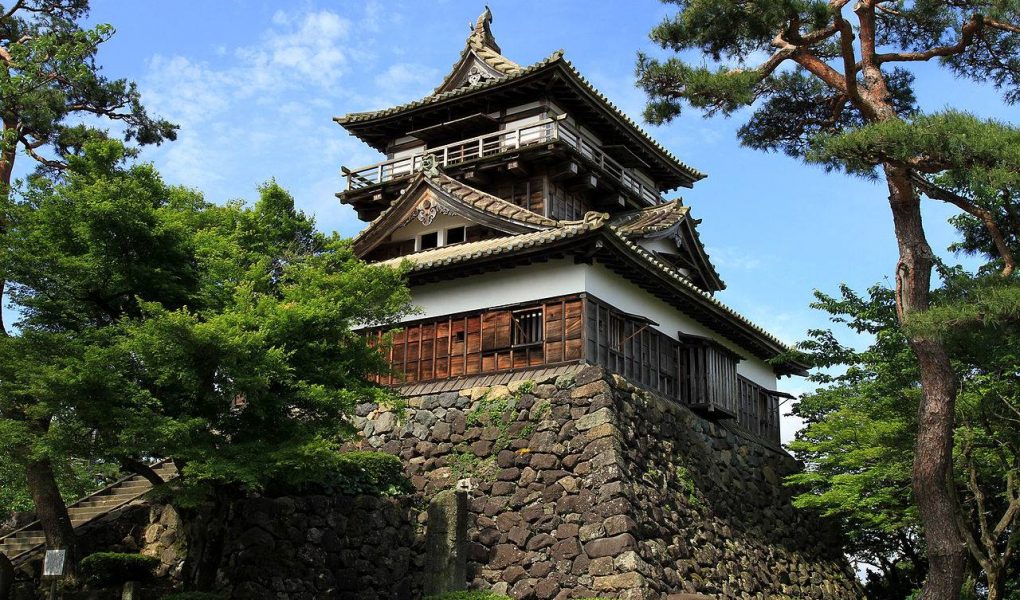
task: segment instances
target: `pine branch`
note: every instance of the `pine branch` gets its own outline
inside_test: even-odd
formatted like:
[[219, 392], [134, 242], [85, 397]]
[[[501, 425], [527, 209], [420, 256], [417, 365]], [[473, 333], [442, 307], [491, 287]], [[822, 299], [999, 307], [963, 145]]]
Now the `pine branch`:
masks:
[[935, 58], [952, 56], [960, 53], [973, 43], [975, 37], [986, 23], [980, 15], [974, 15], [962, 28], [959, 40], [953, 44], [934, 47], [924, 51], [914, 52], [898, 52], [879, 54], [875, 56], [876, 64], [891, 62], [923, 62]]
[[912, 174], [911, 179], [925, 194], [931, 198], [947, 202], [956, 206], [975, 217], [981, 220], [992, 239], [1004, 263], [1001, 276], [1005, 278], [1009, 276], [1015, 271], [1016, 264], [1011, 251], [1006, 243], [1001, 231], [995, 221], [994, 216], [991, 212], [975, 204], [966, 198], [936, 185], [916, 174]]

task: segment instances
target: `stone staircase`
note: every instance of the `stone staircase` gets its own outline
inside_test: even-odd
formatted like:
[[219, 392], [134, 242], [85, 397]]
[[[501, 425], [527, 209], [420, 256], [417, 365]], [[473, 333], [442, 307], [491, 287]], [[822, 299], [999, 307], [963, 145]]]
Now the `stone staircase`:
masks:
[[[73, 527], [77, 528], [117, 509], [135, 500], [152, 488], [151, 483], [142, 476], [134, 475], [122, 479], [67, 506]], [[15, 565], [22, 562], [44, 548], [45, 537], [39, 520], [33, 522], [0, 538], [0, 553], [5, 554]], [[178, 473], [172, 461], [166, 460], [155, 464], [152, 468], [165, 480], [175, 478]]]

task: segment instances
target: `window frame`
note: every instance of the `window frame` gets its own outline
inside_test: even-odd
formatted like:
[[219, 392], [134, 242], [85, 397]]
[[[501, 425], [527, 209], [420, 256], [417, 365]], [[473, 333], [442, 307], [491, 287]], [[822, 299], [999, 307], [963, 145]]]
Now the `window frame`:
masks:
[[[511, 311], [510, 348], [514, 349], [538, 346], [545, 343], [545, 307], [540, 305]], [[534, 318], [537, 322], [528, 326], [521, 326], [522, 318], [530, 320]], [[537, 334], [537, 339], [526, 339], [522, 341], [519, 336], [530, 338], [532, 333]]]

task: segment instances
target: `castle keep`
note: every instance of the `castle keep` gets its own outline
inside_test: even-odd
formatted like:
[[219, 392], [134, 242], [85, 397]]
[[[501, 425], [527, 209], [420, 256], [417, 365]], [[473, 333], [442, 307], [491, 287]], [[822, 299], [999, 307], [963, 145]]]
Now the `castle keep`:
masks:
[[487, 11], [478, 20], [457, 63], [435, 91], [426, 98], [381, 111], [351, 114], [335, 119], [352, 134], [388, 156], [382, 163], [344, 171], [347, 188], [337, 195], [369, 224], [354, 240], [356, 252], [365, 260], [396, 266], [409, 262], [413, 300], [425, 313], [403, 324], [387, 349], [393, 373], [379, 381], [415, 394], [452, 387], [452, 381], [588, 362], [715, 419], [732, 419], [747, 431], [772, 442], [779, 442], [777, 376], [803, 372], [801, 364], [767, 364], [786, 349], [778, 340], [713, 297], [724, 285], [699, 239], [696, 220], [681, 199], [665, 200], [663, 194], [680, 187], [692, 187], [703, 175], [662, 148], [584, 79], [559, 51], [533, 66], [521, 67], [503, 56], [490, 31], [491, 14]]
[[[234, 597], [319, 597], [324, 589], [343, 597], [402, 598], [469, 587], [525, 598], [857, 598], [860, 594], [833, 530], [814, 515], [793, 508], [782, 478], [798, 467], [779, 445], [779, 376], [804, 373], [804, 365], [776, 359], [788, 350], [779, 340], [714, 298], [725, 286], [701, 243], [691, 207], [663, 195], [705, 177], [654, 141], [575, 70], [560, 51], [529, 67], [504, 57], [492, 34], [488, 8], [474, 24], [460, 57], [432, 95], [400, 106], [336, 118], [344, 128], [387, 157], [380, 164], [344, 169], [345, 188], [336, 195], [368, 224], [352, 243], [365, 261], [406, 268], [414, 302], [422, 311], [392, 329], [363, 331], [387, 356], [391, 370], [376, 381], [399, 390], [407, 405], [399, 410], [369, 402], [356, 407], [357, 446], [399, 455], [423, 505], [323, 499], [263, 501], [237, 513], [236, 538], [270, 536], [275, 555], [309, 555], [317, 559], [279, 573], [242, 542], [229, 550], [235, 580]], [[306, 539], [290, 535], [294, 521], [319, 533]]]

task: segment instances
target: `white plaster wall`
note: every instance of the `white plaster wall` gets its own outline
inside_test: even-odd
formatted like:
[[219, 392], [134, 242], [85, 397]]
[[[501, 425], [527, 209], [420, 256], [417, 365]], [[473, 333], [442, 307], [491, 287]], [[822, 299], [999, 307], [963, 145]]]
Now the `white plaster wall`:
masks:
[[712, 338], [743, 357], [736, 367], [739, 374], [771, 390], [776, 389], [776, 377], [771, 367], [744, 349], [710, 330], [679, 310], [655, 297], [601, 265], [577, 265], [570, 258], [484, 274], [472, 277], [417, 286], [412, 290], [413, 302], [423, 310], [423, 314], [410, 316], [408, 320], [436, 317], [448, 314], [519, 303], [562, 295], [587, 292], [621, 311], [646, 317], [659, 324], [654, 327], [673, 338], [680, 332]]
[[406, 225], [394, 231], [390, 238], [393, 241], [400, 241], [414, 239], [421, 234], [436, 231], [444, 231], [449, 228], [459, 226], [469, 226], [474, 223], [462, 217], [451, 215], [438, 214], [429, 226], [424, 226], [417, 218], [413, 219]]
[[[657, 239], [641, 239], [636, 242], [647, 250], [653, 252], [660, 252], [674, 254], [680, 251], [674, 238], [659, 238]], [[690, 270], [678, 267], [674, 268], [685, 276], [690, 276]]]
[[546, 263], [530, 265], [507, 270], [486, 273], [471, 277], [416, 286], [412, 290], [413, 303], [423, 310], [424, 314], [411, 316], [408, 320], [428, 318], [466, 311], [479, 310], [491, 307], [584, 292], [585, 274], [582, 265], [575, 265], [571, 259], [562, 259]]
[[404, 149], [393, 153], [392, 159], [397, 159], [404, 158], [423, 153], [425, 149], [425, 145], [426, 144], [422, 143], [415, 146]]

